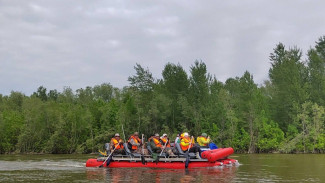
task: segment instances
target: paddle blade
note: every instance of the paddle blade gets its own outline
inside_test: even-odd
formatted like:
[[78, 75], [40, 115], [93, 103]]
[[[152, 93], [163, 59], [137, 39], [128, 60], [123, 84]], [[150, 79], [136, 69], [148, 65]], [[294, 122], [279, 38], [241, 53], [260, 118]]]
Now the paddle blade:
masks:
[[187, 151], [185, 155], [186, 156], [185, 167], [186, 168], [188, 168], [190, 157], [189, 156], [189, 152]]
[[157, 163], [155, 164], [158, 164], [159, 160], [160, 157], [158, 155], [155, 162]]
[[106, 166], [108, 167], [111, 161], [111, 157], [107, 159], [109, 160], [106, 161]]
[[141, 157], [141, 161], [144, 166], [145, 164], [145, 159], [143, 155]]

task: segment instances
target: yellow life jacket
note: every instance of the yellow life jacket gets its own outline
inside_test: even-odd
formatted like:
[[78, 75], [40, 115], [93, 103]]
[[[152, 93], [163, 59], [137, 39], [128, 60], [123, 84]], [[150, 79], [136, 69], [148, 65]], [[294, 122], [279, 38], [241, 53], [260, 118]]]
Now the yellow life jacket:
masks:
[[208, 145], [210, 141], [211, 140], [203, 136], [199, 136], [198, 138], [197, 136], [197, 141], [200, 146], [208, 146]]
[[193, 147], [193, 143], [190, 144], [191, 140], [190, 137], [181, 137], [180, 145], [182, 150], [185, 151], [186, 151], [192, 147]]

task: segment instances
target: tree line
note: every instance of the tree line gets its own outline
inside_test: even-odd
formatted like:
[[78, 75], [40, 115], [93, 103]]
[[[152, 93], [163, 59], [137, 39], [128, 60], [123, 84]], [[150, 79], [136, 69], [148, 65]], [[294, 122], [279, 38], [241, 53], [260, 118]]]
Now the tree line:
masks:
[[148, 135], [156, 133], [168, 133], [172, 140], [178, 133], [186, 131], [193, 135], [198, 136], [203, 132], [208, 133], [214, 142], [220, 147], [233, 147], [236, 152], [246, 152], [250, 153], [273, 152], [294, 153], [299, 152], [310, 153], [323, 153], [325, 149], [325, 109], [325, 36], [319, 38], [314, 47], [309, 49], [304, 60], [301, 50], [296, 47], [287, 48], [281, 43], [277, 44], [270, 56], [269, 79], [259, 86], [253, 81], [253, 75], [246, 71], [241, 77], [229, 78], [223, 83], [207, 72], [207, 65], [201, 61], [195, 61], [187, 73], [180, 64], [167, 63], [162, 72], [162, 78], [158, 79], [153, 77], [150, 71], [139, 64], [134, 65], [135, 74], [128, 78], [130, 85], [120, 89], [106, 83], [92, 87], [81, 88], [74, 91], [66, 86], [61, 93], [56, 90], [48, 90], [41, 85], [32, 95], [28, 96], [20, 92], [12, 91], [9, 96], [0, 95], [0, 153], [86, 153], [97, 152], [117, 132], [127, 137], [135, 131]]

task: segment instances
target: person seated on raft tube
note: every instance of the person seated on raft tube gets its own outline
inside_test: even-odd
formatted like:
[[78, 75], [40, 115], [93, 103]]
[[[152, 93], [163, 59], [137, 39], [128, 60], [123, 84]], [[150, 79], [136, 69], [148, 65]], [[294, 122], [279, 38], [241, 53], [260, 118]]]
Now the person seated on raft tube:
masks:
[[162, 146], [161, 142], [159, 138], [159, 134], [156, 133], [156, 134], [149, 139], [150, 146], [154, 154], [155, 153], [161, 153], [162, 147]]
[[199, 145], [199, 146], [203, 147], [207, 147], [208, 149], [210, 141], [210, 137], [209, 136], [208, 137], [206, 133], [202, 133], [201, 136], [197, 137], [197, 141]]
[[141, 147], [142, 143], [140, 138], [139, 140], [139, 134], [140, 133], [136, 132], [132, 135], [131, 136], [128, 141], [128, 146], [132, 154], [133, 153], [141, 153]]
[[121, 154], [125, 155], [126, 154], [124, 148], [123, 144], [123, 140], [119, 138], [121, 137], [120, 136], [119, 133], [116, 133], [114, 137], [111, 139], [110, 144], [110, 149], [112, 152], [115, 148], [115, 152], [114, 150], [113, 154]]
[[169, 137], [168, 139], [167, 134], [163, 134], [160, 138], [160, 140], [161, 140], [163, 145], [165, 146], [166, 144], [166, 148], [170, 148], [171, 147]]
[[[165, 152], [170, 156], [175, 156], [174, 153], [173, 153], [171, 148], [167, 147], [167, 143], [165, 148], [165, 143], [162, 143], [161, 139], [160, 138], [158, 133], [157, 133], [152, 137], [151, 137], [149, 141], [151, 149], [152, 149], [153, 153], [157, 153], [160, 154], [163, 149], [163, 152]], [[170, 144], [168, 145], [170, 146]], [[167, 134], [166, 135], [167, 137]]]
[[164, 135], [160, 137], [161, 143], [162, 141], [163, 149], [165, 146], [164, 152], [165, 152], [170, 156], [175, 156], [174, 151], [173, 153], [173, 148], [171, 147], [169, 138], [168, 138], [167, 134], [162, 134]]
[[177, 144], [175, 143], [180, 143], [180, 135], [182, 134], [178, 133], [175, 139], [174, 143]]
[[188, 133], [186, 132], [182, 134], [180, 138], [181, 139], [180, 141], [180, 145], [183, 152], [186, 153], [187, 151], [191, 152], [196, 153], [196, 157], [197, 159], [201, 159], [200, 154], [201, 151], [200, 148], [201, 147], [195, 146], [195, 142], [193, 136], [190, 138]]

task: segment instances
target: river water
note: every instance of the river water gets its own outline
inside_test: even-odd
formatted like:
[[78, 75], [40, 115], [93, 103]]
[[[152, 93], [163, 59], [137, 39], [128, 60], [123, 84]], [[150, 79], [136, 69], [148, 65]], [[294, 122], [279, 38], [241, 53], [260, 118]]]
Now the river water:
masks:
[[96, 155], [0, 155], [0, 182], [94, 182], [187, 182], [294, 182], [325, 182], [325, 154], [237, 154], [230, 157], [239, 160], [240, 165], [236, 166], [219, 168], [198, 168], [186, 170], [161, 169], [143, 168], [86, 168], [85, 163], [88, 158], [94, 158]]

